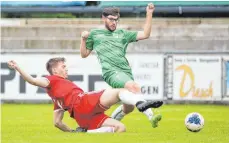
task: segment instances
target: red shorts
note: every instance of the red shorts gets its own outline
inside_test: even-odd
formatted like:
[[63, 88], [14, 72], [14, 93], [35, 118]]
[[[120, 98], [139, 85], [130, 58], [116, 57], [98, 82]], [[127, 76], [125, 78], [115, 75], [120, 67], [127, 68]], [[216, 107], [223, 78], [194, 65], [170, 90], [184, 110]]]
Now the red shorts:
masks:
[[103, 91], [95, 92], [90, 92], [78, 95], [79, 97], [80, 95], [80, 99], [79, 103], [75, 104], [73, 107], [74, 118], [80, 127], [88, 129], [95, 129], [101, 127], [101, 126], [106, 119], [109, 118], [108, 116], [104, 114], [104, 111], [108, 109], [108, 108], [100, 104], [100, 98], [104, 91], [103, 89]]

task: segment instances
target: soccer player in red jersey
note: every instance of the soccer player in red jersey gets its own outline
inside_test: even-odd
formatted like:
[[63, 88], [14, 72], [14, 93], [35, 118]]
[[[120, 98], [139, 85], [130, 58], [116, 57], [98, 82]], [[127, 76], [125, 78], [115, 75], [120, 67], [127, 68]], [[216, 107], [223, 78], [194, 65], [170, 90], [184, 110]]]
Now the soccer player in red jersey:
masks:
[[23, 79], [33, 85], [45, 88], [48, 94], [51, 98], [54, 104], [54, 123], [56, 127], [63, 131], [70, 132], [74, 131], [72, 129], [62, 122], [63, 116], [65, 111], [68, 111], [71, 117], [74, 118], [80, 127], [87, 130], [87, 132], [109, 132], [103, 128], [112, 128], [114, 132], [125, 132], [125, 126], [120, 122], [104, 114], [104, 110], [105, 111], [118, 102], [121, 101], [126, 104], [135, 105], [140, 112], [143, 112], [149, 108], [158, 108], [164, 103], [160, 101], [145, 101], [141, 96], [133, 95], [125, 94], [128, 92], [127, 89], [108, 89], [96, 92], [85, 92], [79, 87], [72, 82], [68, 80], [68, 71], [67, 67], [65, 63], [65, 58], [59, 57], [57, 58], [52, 58], [47, 62], [46, 67], [50, 75], [45, 77], [38, 78], [34, 78], [30, 75], [25, 72], [15, 61], [9, 61], [8, 64], [9, 67], [19, 72]]

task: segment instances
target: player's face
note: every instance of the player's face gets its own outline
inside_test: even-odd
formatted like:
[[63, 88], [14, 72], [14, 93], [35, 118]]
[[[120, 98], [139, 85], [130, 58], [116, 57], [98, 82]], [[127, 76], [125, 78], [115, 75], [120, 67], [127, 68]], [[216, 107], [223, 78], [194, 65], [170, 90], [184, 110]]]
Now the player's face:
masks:
[[119, 22], [119, 17], [118, 16], [114, 16], [110, 15], [106, 17], [104, 17], [105, 27], [110, 31], [115, 31], [117, 26], [118, 20]]
[[67, 78], [68, 76], [68, 70], [66, 65], [65, 62], [59, 62], [55, 68], [54, 67], [55, 73], [59, 76], [60, 76], [64, 78]]

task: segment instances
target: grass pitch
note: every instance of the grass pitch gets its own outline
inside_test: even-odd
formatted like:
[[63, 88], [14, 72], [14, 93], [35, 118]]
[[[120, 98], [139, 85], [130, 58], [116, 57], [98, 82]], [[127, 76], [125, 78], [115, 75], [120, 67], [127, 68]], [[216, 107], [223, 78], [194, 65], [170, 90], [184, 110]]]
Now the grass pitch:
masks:
[[[50, 104], [3, 104], [1, 107], [2, 114], [1, 121], [1, 139], [2, 143], [229, 143], [229, 106], [209, 105], [165, 105], [160, 108], [160, 112], [162, 113], [163, 117], [158, 128], [152, 128], [145, 115], [141, 114], [135, 108], [135, 111], [124, 118], [122, 122], [126, 125], [127, 131], [126, 133], [116, 134], [80, 134], [63, 132], [54, 127], [53, 122], [53, 106]], [[200, 132], [196, 133], [191, 132], [186, 129], [184, 123], [185, 116], [191, 112], [198, 112], [204, 117], [205, 121], [204, 127]], [[64, 119], [64, 122], [68, 125], [73, 128], [77, 126], [74, 120], [70, 118], [66, 111]], [[115, 107], [114, 107], [107, 112], [110, 116]]]

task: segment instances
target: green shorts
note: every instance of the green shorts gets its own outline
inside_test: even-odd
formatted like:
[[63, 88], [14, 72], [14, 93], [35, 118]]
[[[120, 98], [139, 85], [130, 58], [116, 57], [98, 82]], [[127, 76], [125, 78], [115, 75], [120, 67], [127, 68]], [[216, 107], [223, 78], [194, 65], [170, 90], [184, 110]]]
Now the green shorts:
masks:
[[132, 74], [121, 72], [115, 72], [115, 73], [106, 78], [105, 81], [113, 88], [124, 88], [126, 82], [131, 81], [135, 80], [134, 79], [132, 75]]

